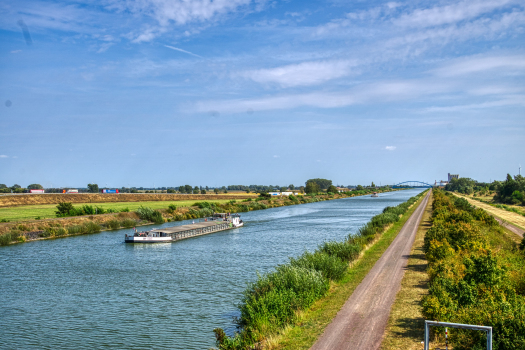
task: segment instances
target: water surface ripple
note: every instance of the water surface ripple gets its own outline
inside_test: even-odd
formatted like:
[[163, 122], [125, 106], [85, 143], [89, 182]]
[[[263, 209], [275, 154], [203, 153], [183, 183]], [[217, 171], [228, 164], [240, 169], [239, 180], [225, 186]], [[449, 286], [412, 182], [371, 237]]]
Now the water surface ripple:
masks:
[[[388, 206], [394, 206], [417, 194], [421, 190], [407, 190], [385, 194], [379, 198], [359, 197], [264, 210], [241, 214], [246, 227], [198, 237], [171, 244], [133, 245], [123, 243], [123, 236], [132, 230], [122, 230], [0, 247], [0, 292], [2, 299], [0, 306], [0, 349], [208, 349], [214, 346], [213, 328], [222, 327], [230, 333], [234, 330], [232, 318], [238, 314], [235, 305], [239, 302], [246, 283], [255, 279], [257, 271], [263, 273], [306, 250], [312, 250], [325, 240], [342, 240]], [[189, 222], [165, 223], [169, 227]]]

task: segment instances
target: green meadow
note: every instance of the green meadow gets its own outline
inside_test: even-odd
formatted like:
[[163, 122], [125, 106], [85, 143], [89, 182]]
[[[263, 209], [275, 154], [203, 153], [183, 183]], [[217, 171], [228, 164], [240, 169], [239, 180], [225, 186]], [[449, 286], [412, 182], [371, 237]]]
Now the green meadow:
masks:
[[[47, 204], [45, 205], [35, 205], [23, 206], [0, 208], [0, 220], [16, 221], [33, 220], [38, 217], [42, 219], [56, 218], [55, 212], [57, 209], [55, 204]], [[190, 206], [198, 201], [194, 200], [189, 200], [185, 201], [156, 201], [134, 202], [95, 203], [79, 203], [73, 204], [75, 207], [85, 205], [90, 205], [100, 207], [106, 210], [111, 208], [117, 212], [127, 208], [131, 211], [135, 210], [140, 206], [146, 206], [155, 209], [166, 209], [171, 204], [177, 205], [177, 208]], [[222, 200], [207, 200], [207, 202], [221, 204], [231, 201], [224, 199]]]

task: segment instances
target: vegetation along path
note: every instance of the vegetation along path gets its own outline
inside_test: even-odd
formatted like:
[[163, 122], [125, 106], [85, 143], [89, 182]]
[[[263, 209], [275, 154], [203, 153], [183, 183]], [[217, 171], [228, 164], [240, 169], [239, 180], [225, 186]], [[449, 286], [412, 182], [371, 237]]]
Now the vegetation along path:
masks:
[[379, 349], [391, 308], [400, 285], [416, 233], [429, 197], [428, 193], [423, 201], [405, 224], [395, 239], [345, 304], [312, 348], [316, 350], [325, 349], [329, 350], [350, 349], [354, 350], [361, 349]]
[[525, 217], [518, 214], [494, 207], [488, 204], [478, 201], [472, 199], [467, 196], [458, 195], [457, 193], [452, 193], [457, 196], [465, 199], [472, 205], [476, 207], [480, 208], [484, 210], [493, 216], [502, 226], [510, 231], [515, 233], [520, 236], [523, 237], [525, 230]]

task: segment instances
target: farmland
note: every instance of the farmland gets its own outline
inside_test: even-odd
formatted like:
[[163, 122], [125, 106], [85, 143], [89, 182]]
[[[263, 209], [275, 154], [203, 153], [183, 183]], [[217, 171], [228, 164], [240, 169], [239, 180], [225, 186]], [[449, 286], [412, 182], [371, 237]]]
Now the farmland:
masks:
[[[38, 217], [41, 219], [55, 218], [56, 204], [41, 204], [39, 205], [30, 205], [11, 207], [0, 207], [0, 220], [4, 219], [10, 221], [18, 221], [33, 220]], [[197, 201], [195, 200], [182, 200], [174, 201], [152, 201], [130, 202], [94, 202], [89, 204], [95, 207], [96, 206], [103, 208], [104, 210], [111, 209], [117, 212], [119, 212], [126, 208], [132, 211], [136, 210], [139, 206], [145, 206], [154, 209], [166, 209], [171, 203], [179, 207], [188, 207]], [[207, 199], [206, 202], [221, 204], [228, 202], [230, 199]]]
[[130, 194], [125, 193], [115, 194], [90, 193], [74, 194], [42, 194], [20, 195], [6, 195], [0, 196], [0, 208], [6, 207], [32, 205], [57, 204], [60, 202], [83, 203], [88, 203], [92, 204], [97, 203], [134, 202], [172, 201], [208, 201], [213, 199], [234, 200], [249, 198], [254, 198], [258, 194], [241, 192], [242, 193], [214, 194]]

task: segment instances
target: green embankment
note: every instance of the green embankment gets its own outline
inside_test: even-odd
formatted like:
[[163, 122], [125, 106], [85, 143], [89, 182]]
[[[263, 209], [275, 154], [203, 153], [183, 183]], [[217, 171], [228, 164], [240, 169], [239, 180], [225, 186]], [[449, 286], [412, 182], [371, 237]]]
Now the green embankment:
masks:
[[[73, 235], [97, 232], [101, 230], [113, 230], [121, 228], [128, 228], [152, 223], [159, 224], [165, 222], [202, 218], [211, 215], [215, 212], [226, 212], [237, 213], [283, 206], [294, 205], [355, 196], [357, 193], [347, 193], [345, 194], [328, 194], [317, 196], [292, 196], [277, 198], [267, 198], [245, 199], [240, 201], [234, 200], [217, 200], [196, 202], [192, 201], [166, 202], [142, 202], [134, 203], [137, 208], [130, 207], [129, 202], [123, 203], [116, 207], [112, 204], [105, 203], [103, 209], [121, 210], [119, 214], [93, 215], [95, 205], [71, 206], [59, 204], [66, 217], [52, 218], [45, 220], [28, 220], [21, 222], [4, 223], [0, 225], [0, 245], [30, 241], [44, 238], [48, 239]], [[364, 195], [363, 191], [358, 191], [360, 195]], [[143, 206], [150, 203], [152, 207]], [[123, 213], [121, 209], [129, 209]], [[180, 204], [186, 204], [186, 207]]]
[[308, 349], [315, 341], [355, 289], [394, 239], [401, 228], [420, 202], [423, 193], [398, 206], [385, 208], [383, 213], [376, 216], [355, 235], [351, 236], [344, 242], [329, 242], [322, 245], [314, 253], [306, 253], [284, 265], [277, 267], [275, 271], [258, 277], [257, 281], [248, 286], [240, 305], [241, 316], [238, 321], [241, 331], [233, 337], [227, 337], [221, 328], [214, 330], [217, 338], [217, 344], [220, 349], [247, 349], [258, 343], [266, 348], [291, 349]]
[[[430, 280], [429, 287], [429, 295], [423, 299], [423, 313], [426, 318], [439, 321], [482, 325], [493, 327], [493, 348], [498, 350], [525, 349], [525, 239], [520, 246], [514, 241], [515, 235], [505, 232], [495, 219], [482, 209], [476, 209], [464, 199], [455, 197], [451, 194], [438, 190], [434, 192], [432, 224], [425, 237], [424, 248], [429, 265], [428, 272]], [[482, 332], [450, 329], [449, 338], [455, 349], [483, 349], [486, 343], [486, 335]]]

